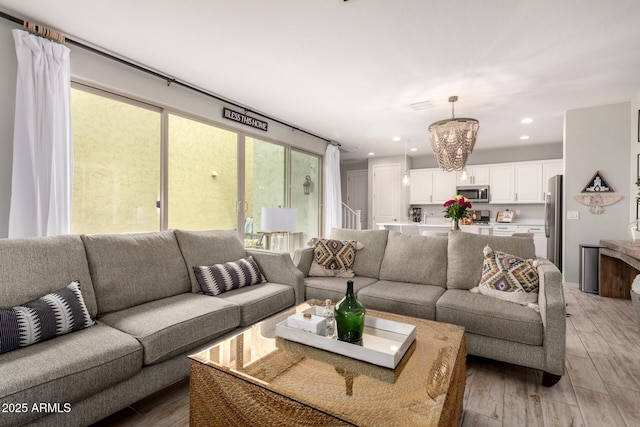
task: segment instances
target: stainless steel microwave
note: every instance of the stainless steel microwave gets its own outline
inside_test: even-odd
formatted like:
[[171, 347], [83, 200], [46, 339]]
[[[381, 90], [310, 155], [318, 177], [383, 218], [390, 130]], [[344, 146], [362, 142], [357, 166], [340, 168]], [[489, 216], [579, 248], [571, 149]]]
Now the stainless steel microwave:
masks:
[[490, 196], [489, 190], [489, 186], [473, 185], [468, 186], [459, 186], [456, 188], [457, 194], [462, 196], [468, 199], [472, 202], [479, 203], [488, 203]]

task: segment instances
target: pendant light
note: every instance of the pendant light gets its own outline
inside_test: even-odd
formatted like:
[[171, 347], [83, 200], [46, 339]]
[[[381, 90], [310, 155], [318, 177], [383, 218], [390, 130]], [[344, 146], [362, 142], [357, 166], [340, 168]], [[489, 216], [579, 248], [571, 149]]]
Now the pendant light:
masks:
[[454, 112], [454, 103], [458, 100], [458, 96], [452, 96], [448, 99], [452, 106], [452, 118], [438, 121], [431, 124], [428, 129], [432, 148], [438, 164], [439, 168], [445, 171], [460, 171], [465, 167], [468, 157], [472, 152], [476, 141], [479, 124], [478, 120], [470, 118], [456, 118]]
[[404, 158], [405, 168], [402, 180], [402, 185], [406, 187], [410, 185], [410, 176], [408, 168], [407, 153], [407, 147], [408, 139], [403, 142], [405, 143], [404, 150]]

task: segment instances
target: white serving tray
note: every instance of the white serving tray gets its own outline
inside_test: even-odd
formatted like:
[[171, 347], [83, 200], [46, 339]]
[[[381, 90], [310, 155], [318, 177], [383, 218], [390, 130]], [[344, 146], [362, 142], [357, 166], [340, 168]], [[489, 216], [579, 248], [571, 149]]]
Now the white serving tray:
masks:
[[[416, 337], [416, 327], [412, 325], [365, 315], [365, 324], [362, 345], [344, 342], [337, 339], [315, 334], [299, 329], [288, 327], [286, 319], [276, 324], [276, 336], [307, 345], [374, 364], [392, 369], [396, 367]], [[319, 306], [314, 306], [304, 311], [312, 314], [321, 315], [323, 307]]]

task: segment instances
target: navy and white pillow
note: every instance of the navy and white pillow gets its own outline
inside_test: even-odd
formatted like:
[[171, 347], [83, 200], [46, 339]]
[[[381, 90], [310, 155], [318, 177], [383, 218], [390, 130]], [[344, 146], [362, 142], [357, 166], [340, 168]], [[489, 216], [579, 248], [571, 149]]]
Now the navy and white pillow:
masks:
[[89, 314], [80, 290], [80, 285], [78, 281], [73, 281], [65, 288], [24, 304], [8, 309], [0, 309], [0, 354], [4, 353], [58, 336], [86, 328], [95, 324]]
[[212, 296], [218, 295], [227, 291], [250, 285], [258, 284], [267, 281], [263, 275], [253, 257], [249, 256], [234, 262], [230, 262], [208, 266], [197, 266], [193, 267], [196, 278], [204, 294]]

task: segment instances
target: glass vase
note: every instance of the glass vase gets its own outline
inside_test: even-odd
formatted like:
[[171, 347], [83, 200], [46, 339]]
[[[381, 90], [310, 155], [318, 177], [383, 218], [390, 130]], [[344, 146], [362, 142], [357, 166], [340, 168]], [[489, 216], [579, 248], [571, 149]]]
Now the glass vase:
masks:
[[451, 224], [451, 230], [454, 231], [459, 231], [460, 229], [459, 220], [455, 219], [452, 219]]
[[335, 318], [338, 340], [345, 341], [351, 343], [361, 343], [362, 341], [364, 327], [365, 307], [356, 299], [353, 288], [353, 281], [349, 280], [347, 283], [347, 289], [345, 297], [338, 302], [335, 307]]

